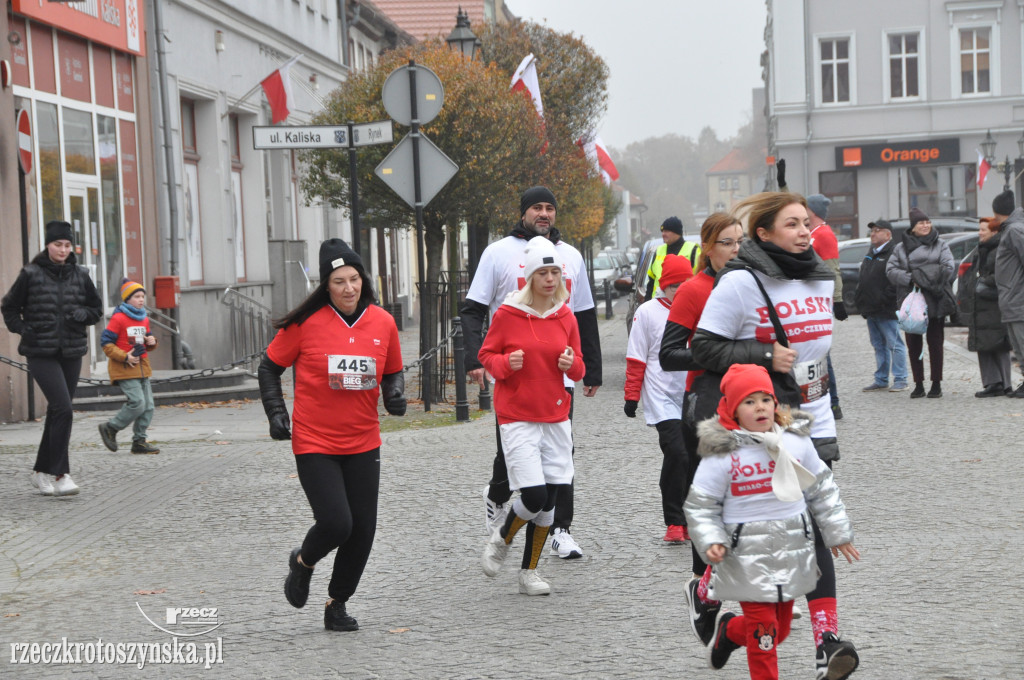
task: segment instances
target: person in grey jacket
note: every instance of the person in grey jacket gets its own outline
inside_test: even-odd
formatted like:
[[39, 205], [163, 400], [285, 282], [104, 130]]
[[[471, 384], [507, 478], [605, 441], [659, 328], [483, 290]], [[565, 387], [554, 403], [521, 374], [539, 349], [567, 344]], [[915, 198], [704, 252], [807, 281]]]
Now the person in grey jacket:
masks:
[[[812, 415], [778, 407], [769, 373], [762, 365], [736, 364], [722, 377], [722, 395], [716, 417], [699, 424], [701, 462], [685, 504], [692, 540], [713, 566], [707, 587], [711, 598], [739, 600], [744, 616], [719, 610], [708, 646], [708, 665], [721, 669], [733, 649], [746, 645], [751, 679], [778, 679], [776, 648], [788, 635], [794, 599], [815, 589], [819, 574], [811, 528], [812, 515], [834, 557], [841, 553], [851, 562], [860, 555], [852, 543], [853, 532], [830, 469], [820, 460], [809, 437]], [[841, 657], [843, 668], [834, 663], [831, 674], [817, 677], [846, 677], [857, 667], [857, 655], [851, 646]]]
[[927, 215], [917, 207], [909, 211], [910, 230], [904, 233], [902, 242], [896, 246], [886, 266], [886, 276], [896, 287], [898, 310], [915, 286], [919, 288], [927, 301], [928, 326], [924, 337], [917, 334], [905, 334], [915, 388], [910, 395], [911, 399], [924, 397], [923, 343], [927, 339], [932, 385], [927, 394], [928, 399], [942, 397], [941, 385], [943, 368], [943, 351], [945, 316], [956, 311], [956, 305], [952, 290], [952, 282], [955, 276], [956, 264], [948, 245], [940, 238]]
[[46, 419], [31, 480], [42, 495], [60, 496], [77, 494], [80, 490], [70, 476], [69, 447], [73, 418], [72, 401], [81, 371], [82, 359], [88, 352], [88, 326], [96, 324], [102, 316], [102, 301], [85, 267], [78, 265], [73, 250], [74, 233], [69, 222], [51, 221], [45, 225], [45, 249], [26, 265], [0, 304], [5, 324], [10, 332], [21, 335], [18, 352], [26, 357], [30, 374], [39, 386], [47, 401]]
[[[1012, 191], [1004, 191], [993, 202], [993, 211], [1002, 236], [995, 255], [995, 282], [998, 289], [998, 303], [1003, 322], [1006, 326], [1008, 336], [1021, 369], [1024, 373], [1024, 211], [1019, 207], [1015, 207], [1014, 198]], [[1024, 398], [1024, 381], [1009, 396], [1017, 398]]]

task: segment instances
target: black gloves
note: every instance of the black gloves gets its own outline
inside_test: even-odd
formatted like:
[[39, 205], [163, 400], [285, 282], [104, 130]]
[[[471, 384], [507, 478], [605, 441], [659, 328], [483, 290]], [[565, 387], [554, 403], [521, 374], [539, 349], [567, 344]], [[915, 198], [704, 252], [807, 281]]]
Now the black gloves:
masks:
[[630, 418], [635, 418], [638, 404], [638, 401], [634, 400], [625, 400], [623, 409], [626, 416]]
[[842, 321], [846, 320], [848, 317], [848, 313], [845, 307], [845, 304], [841, 301], [834, 301], [833, 306], [833, 310], [834, 316], [837, 320]]
[[396, 416], [402, 416], [406, 414], [407, 403], [404, 393], [405, 383], [403, 370], [395, 373], [383, 376], [381, 382], [381, 392], [385, 408], [389, 414]]
[[290, 427], [290, 420], [284, 400], [280, 377], [286, 368], [275, 364], [265, 352], [257, 371], [261, 399], [270, 425], [270, 436], [276, 440], [291, 440]]
[[88, 319], [88, 313], [83, 307], [77, 307], [70, 311], [69, 315], [71, 319], [79, 323], [85, 323]]
[[277, 412], [268, 416], [270, 427], [270, 436], [275, 440], [291, 440], [290, 427], [290, 419], [286, 410], [283, 411]]
[[780, 158], [776, 163], [777, 171], [777, 182], [781, 191], [786, 185], [785, 172], [786, 164], [785, 160]]

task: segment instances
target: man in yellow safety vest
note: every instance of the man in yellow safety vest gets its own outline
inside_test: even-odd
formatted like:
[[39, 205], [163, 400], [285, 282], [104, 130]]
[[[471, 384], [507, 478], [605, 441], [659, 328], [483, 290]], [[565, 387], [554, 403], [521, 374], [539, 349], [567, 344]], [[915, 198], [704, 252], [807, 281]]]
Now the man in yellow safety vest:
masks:
[[648, 283], [645, 296], [646, 301], [652, 299], [655, 292], [659, 290], [659, 283], [662, 271], [662, 264], [667, 254], [679, 255], [688, 259], [695, 272], [701, 251], [699, 245], [695, 243], [684, 241], [682, 234], [683, 228], [681, 220], [677, 217], [672, 216], [665, 219], [661, 226], [661, 232], [664, 243], [657, 250], [647, 273]]

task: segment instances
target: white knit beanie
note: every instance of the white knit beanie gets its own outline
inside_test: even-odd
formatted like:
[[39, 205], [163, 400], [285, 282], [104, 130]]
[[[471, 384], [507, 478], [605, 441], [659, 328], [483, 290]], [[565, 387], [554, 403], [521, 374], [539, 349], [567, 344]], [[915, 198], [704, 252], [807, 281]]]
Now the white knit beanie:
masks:
[[561, 271], [563, 267], [563, 263], [560, 258], [555, 247], [548, 238], [541, 236], [535, 236], [528, 243], [525, 251], [526, 259], [524, 265], [524, 276], [528, 287], [532, 275], [540, 268], [547, 266], [555, 266]]

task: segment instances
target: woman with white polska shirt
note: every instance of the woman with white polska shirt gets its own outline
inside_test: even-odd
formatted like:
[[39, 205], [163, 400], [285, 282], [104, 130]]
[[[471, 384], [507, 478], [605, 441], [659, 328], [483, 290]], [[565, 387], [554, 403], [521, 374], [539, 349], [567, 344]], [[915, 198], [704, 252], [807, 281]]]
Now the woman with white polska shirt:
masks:
[[[830, 467], [839, 457], [835, 423], [829, 399], [827, 361], [832, 339], [834, 274], [812, 249], [806, 200], [796, 193], [763, 193], [753, 195], [736, 205], [734, 213], [746, 223], [747, 235], [736, 257], [724, 265], [701, 316], [692, 341], [693, 359], [708, 370], [723, 374], [735, 363], [754, 363], [768, 368], [779, 402], [811, 413], [814, 417], [810, 435], [819, 456]], [[816, 555], [821, 573], [816, 589], [806, 595], [817, 651], [818, 678], [831, 673], [833, 662], [857, 657], [853, 644], [838, 637], [835, 571], [832, 556], [814, 526]], [[775, 327], [778, 321], [786, 341], [780, 343]], [[766, 297], [770, 300], [778, 318], [773, 320]]]

